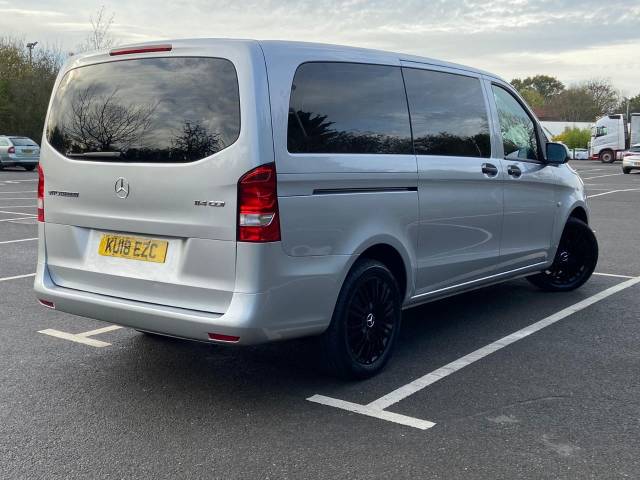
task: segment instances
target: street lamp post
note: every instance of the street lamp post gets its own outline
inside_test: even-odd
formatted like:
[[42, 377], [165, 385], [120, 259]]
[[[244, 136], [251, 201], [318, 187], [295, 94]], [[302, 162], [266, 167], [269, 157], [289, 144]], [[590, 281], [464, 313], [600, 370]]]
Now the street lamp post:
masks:
[[32, 62], [32, 52], [35, 47], [38, 43], [36, 40], [35, 42], [31, 42], [26, 44], [26, 46], [29, 50], [29, 55], [30, 65]]

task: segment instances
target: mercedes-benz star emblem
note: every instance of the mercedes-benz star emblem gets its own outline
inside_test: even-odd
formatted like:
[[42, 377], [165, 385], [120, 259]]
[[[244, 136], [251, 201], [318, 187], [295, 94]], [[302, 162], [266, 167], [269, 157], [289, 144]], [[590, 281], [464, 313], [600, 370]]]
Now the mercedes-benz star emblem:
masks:
[[114, 189], [116, 194], [119, 198], [124, 199], [128, 197], [130, 191], [129, 184], [125, 178], [121, 177], [116, 180]]

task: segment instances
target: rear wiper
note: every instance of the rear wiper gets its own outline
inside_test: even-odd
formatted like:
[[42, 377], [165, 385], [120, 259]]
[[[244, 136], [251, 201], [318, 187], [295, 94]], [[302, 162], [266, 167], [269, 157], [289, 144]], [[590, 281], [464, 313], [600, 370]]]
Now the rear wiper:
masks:
[[122, 154], [122, 152], [116, 151], [91, 151], [93, 152], [73, 153], [68, 153], [67, 155], [68, 157], [83, 158], [119, 158]]

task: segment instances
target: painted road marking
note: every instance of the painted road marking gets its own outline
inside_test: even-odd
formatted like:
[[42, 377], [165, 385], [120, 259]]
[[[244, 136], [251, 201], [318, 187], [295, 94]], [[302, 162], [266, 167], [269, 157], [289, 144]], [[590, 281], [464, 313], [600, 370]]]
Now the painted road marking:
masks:
[[32, 179], [14, 180], [7, 180], [3, 182], [6, 184], [14, 184], [24, 182], [36, 182], [39, 180], [36, 178]]
[[77, 334], [73, 334], [53, 329], [46, 329], [37, 332], [39, 333], [91, 346], [98, 348], [106, 347], [111, 345], [111, 343], [105, 342], [91, 338], [92, 336], [120, 329], [124, 327], [114, 325], [109, 326]]
[[27, 193], [37, 193], [36, 189], [32, 191], [5, 191], [7, 192], [0, 191], [0, 195], [5, 194], [10, 194]]
[[404, 416], [400, 418], [387, 416], [386, 409], [393, 405], [457, 371], [478, 361], [491, 354], [541, 330], [616, 293], [640, 283], [640, 277], [634, 277], [611, 287], [606, 289], [562, 310], [462, 357], [399, 388], [365, 405], [356, 404], [320, 395], [314, 395], [306, 399], [309, 401], [385, 420], [425, 430], [432, 427], [435, 423], [420, 419]]
[[32, 274], [28, 274], [13, 276], [8, 277], [0, 278], [0, 282], [9, 281], [11, 280], [24, 278], [31, 277], [35, 276], [35, 273], [30, 273]]
[[312, 402], [341, 409], [384, 420], [424, 430], [431, 428], [436, 424], [433, 422], [390, 412], [380, 409], [372, 408], [367, 405], [362, 405], [333, 398], [320, 395], [314, 395], [306, 399]]
[[10, 214], [19, 215], [27, 215], [35, 217], [38, 215], [22, 212], [18, 212], [6, 211], [0, 210], [0, 213]]
[[0, 197], [0, 200], [4, 201], [5, 200], [32, 200], [35, 198], [31, 197]]
[[616, 174], [612, 174], [600, 175], [596, 176], [588, 177], [583, 178], [583, 180], [588, 180], [598, 178], [602, 178], [606, 177], [623, 175], [623, 173], [618, 173]]
[[622, 192], [635, 191], [639, 191], [640, 189], [638, 188], [632, 188], [628, 189], [622, 189], [609, 191], [592, 195], [590, 195], [586, 198], [591, 198], [609, 194], [613, 193]]
[[622, 278], [628, 279], [637, 278], [633, 276], [614, 274], [604, 273], [598, 272], [594, 272], [594, 275], [605, 276], [609, 277]]
[[17, 239], [16, 240], [0, 241], [0, 245], [3, 244], [7, 244], [23, 242], [30, 241], [35, 241], [39, 239], [36, 236], [35, 238]]
[[[0, 208], [35, 208], [38, 206], [35, 204], [33, 205], [0, 205]], [[0, 197], [0, 201], [2, 200]]]
[[0, 219], [0, 222], [5, 222], [10, 221], [21, 220], [32, 219], [36, 216], [35, 215], [22, 213], [22, 215], [28, 215], [30, 216], [16, 218]]

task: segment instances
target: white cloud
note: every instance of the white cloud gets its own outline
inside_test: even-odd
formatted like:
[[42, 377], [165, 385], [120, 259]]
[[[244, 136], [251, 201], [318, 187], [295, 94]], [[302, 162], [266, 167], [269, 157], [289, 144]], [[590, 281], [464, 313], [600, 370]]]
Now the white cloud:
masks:
[[[635, 59], [640, 48], [640, 6], [637, 0], [570, 0], [539, 1], [516, 0], [326, 0], [248, 0], [233, 3], [221, 0], [175, 0], [169, 4], [147, 0], [113, 0], [106, 7], [116, 15], [113, 32], [121, 43], [155, 39], [195, 37], [221, 37], [283, 39], [337, 43], [390, 50], [433, 57], [468, 64], [500, 74], [508, 79], [539, 73], [556, 75], [567, 83], [596, 76], [609, 77], [622, 89], [634, 94], [640, 91], [640, 67]], [[82, 41], [89, 29], [89, 18], [100, 8], [101, 0], [0, 0], [1, 9], [19, 11], [29, 16], [28, 31], [10, 15], [0, 15], [0, 31], [20, 36], [28, 35], [39, 41], [60, 44], [69, 51]]]

